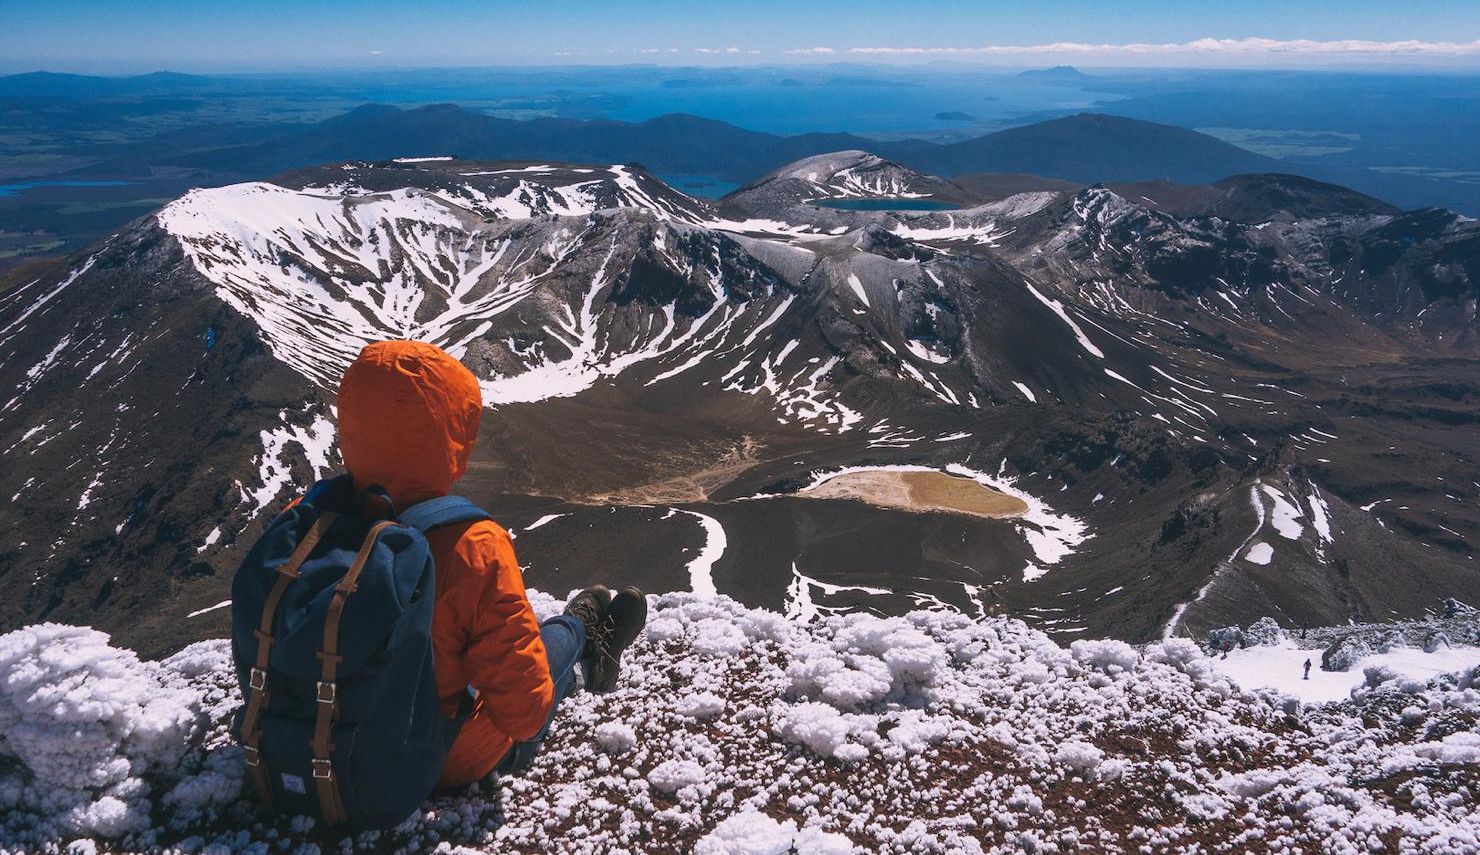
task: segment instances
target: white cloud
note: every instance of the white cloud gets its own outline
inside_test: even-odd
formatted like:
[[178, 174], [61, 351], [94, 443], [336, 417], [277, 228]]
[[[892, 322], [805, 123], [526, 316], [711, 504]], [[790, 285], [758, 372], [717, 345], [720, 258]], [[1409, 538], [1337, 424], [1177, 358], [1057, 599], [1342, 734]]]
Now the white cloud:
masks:
[[[1414, 40], [1383, 41], [1353, 40], [1318, 41], [1305, 39], [1285, 40], [1262, 38], [1227, 39], [1203, 38], [1181, 43], [1146, 43], [1096, 44], [1076, 42], [1061, 42], [1033, 45], [988, 45], [972, 47], [857, 47], [848, 49], [848, 53], [874, 55], [954, 55], [971, 56], [1063, 54], [1104, 55], [1145, 55], [1166, 54], [1189, 55], [1273, 55], [1450, 56], [1480, 55], [1480, 40], [1469, 42], [1430, 42]], [[835, 53], [832, 48], [811, 48], [787, 53]]]
[[814, 47], [810, 48], [787, 49], [785, 53], [793, 55], [828, 55], [837, 53], [836, 49], [829, 47]]
[[737, 54], [741, 53], [741, 49], [737, 47], [729, 47], [725, 48], [695, 48], [694, 52], [702, 54]]

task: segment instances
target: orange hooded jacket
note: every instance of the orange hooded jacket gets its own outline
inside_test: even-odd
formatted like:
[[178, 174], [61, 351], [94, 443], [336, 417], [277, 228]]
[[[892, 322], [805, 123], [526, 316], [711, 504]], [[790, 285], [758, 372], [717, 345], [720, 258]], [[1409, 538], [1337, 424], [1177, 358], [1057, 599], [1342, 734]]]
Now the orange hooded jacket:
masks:
[[[447, 715], [453, 714], [467, 685], [478, 691], [477, 711], [465, 724], [448, 757], [440, 783], [443, 787], [467, 784], [485, 777], [516, 741], [528, 739], [540, 730], [552, 706], [553, 689], [537, 619], [527, 597], [509, 534], [497, 524], [488, 521], [437, 528], [427, 534], [436, 565], [435, 612], [432, 626], [436, 684]], [[449, 493], [454, 482], [465, 473], [482, 412], [480, 387], [472, 373], [440, 348], [420, 342], [390, 341], [367, 345], [344, 375], [338, 393], [339, 442], [343, 459], [358, 488], [378, 483], [389, 492], [397, 509]]]

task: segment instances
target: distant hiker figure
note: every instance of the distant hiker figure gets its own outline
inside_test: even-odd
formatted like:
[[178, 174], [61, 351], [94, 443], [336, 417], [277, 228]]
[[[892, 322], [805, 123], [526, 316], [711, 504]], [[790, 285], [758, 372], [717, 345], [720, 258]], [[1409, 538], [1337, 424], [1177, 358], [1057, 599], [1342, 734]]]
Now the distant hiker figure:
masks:
[[559, 702], [575, 689], [577, 664], [593, 692], [615, 689], [622, 655], [646, 623], [646, 600], [636, 588], [590, 588], [573, 598], [563, 614], [540, 623], [530, 605], [510, 536], [483, 511], [449, 491], [466, 470], [483, 409], [477, 379], [452, 356], [429, 344], [393, 340], [366, 346], [344, 375], [338, 394], [339, 443], [348, 474], [319, 483], [275, 519], [239, 569], [233, 583], [233, 648], [246, 705], [235, 724], [252, 780], [263, 800], [280, 813], [321, 815], [327, 824], [365, 828], [392, 828], [411, 814], [434, 788], [468, 785], [494, 774], [526, 771], [542, 745]]
[[1309, 680], [1309, 675], [1312, 665], [1311, 659], [1307, 658], [1304, 662], [1303, 668], [1304, 670], [1303, 680]]
[[1222, 659], [1227, 659], [1230, 646], [1229, 640], [1225, 637], [1221, 644]]

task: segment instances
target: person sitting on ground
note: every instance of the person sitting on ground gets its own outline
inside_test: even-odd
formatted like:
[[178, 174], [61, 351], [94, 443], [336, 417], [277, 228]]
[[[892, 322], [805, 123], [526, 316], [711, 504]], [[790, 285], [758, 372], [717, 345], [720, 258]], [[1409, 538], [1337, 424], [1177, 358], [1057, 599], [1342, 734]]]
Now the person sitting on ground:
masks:
[[[456, 787], [480, 781], [493, 773], [521, 773], [530, 766], [548, 731], [558, 704], [575, 689], [575, 667], [583, 666], [586, 689], [603, 692], [616, 688], [622, 654], [645, 625], [647, 606], [643, 594], [631, 586], [614, 593], [600, 585], [576, 594], [563, 614], [540, 624], [529, 602], [509, 533], [491, 520], [434, 528], [427, 536], [437, 571], [432, 631], [435, 679], [445, 715], [455, 716], [469, 686], [477, 693], [475, 710], [460, 731], [443, 767], [439, 787]], [[357, 490], [379, 484], [399, 509], [446, 494], [466, 471], [482, 414], [481, 389], [474, 375], [450, 355], [429, 343], [392, 341], [368, 344], [345, 373], [338, 391], [339, 446]]]

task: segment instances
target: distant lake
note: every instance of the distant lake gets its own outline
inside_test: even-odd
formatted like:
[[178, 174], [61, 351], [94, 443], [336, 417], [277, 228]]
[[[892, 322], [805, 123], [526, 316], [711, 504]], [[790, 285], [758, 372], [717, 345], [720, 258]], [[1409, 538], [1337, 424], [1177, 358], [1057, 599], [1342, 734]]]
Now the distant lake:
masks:
[[912, 198], [832, 198], [816, 200], [811, 203], [818, 206], [836, 209], [856, 211], [927, 211], [956, 210], [961, 207], [956, 204], [939, 200]]
[[832, 67], [784, 67], [687, 68], [661, 66], [509, 69], [470, 72], [461, 79], [445, 71], [410, 74], [393, 88], [346, 79], [357, 100], [403, 104], [463, 101], [505, 119], [550, 116], [587, 119], [606, 118], [639, 122], [676, 112], [723, 121], [750, 130], [786, 135], [813, 132], [848, 132], [881, 139], [919, 138], [937, 140], [963, 139], [1066, 112], [1103, 109], [1123, 99], [1124, 74], [1063, 81], [1021, 78], [1008, 69], [954, 68], [942, 65], [925, 68], [899, 67], [850, 70]]
[[131, 183], [126, 181], [46, 180], [9, 184], [0, 184], [0, 197], [8, 197], [18, 195], [28, 190], [44, 187], [106, 187], [125, 186]]
[[[1090, 90], [1078, 85], [1028, 84], [1007, 75], [961, 74], [913, 75], [907, 79], [882, 81], [869, 85], [830, 85], [830, 81], [808, 78], [802, 85], [786, 86], [758, 79], [758, 72], [741, 79], [694, 86], [614, 87], [608, 93], [614, 102], [602, 105], [601, 116], [628, 121], [642, 121], [669, 113], [685, 113], [725, 121], [747, 129], [782, 134], [841, 131], [882, 138], [949, 136], [954, 139], [977, 136], [1046, 112], [1102, 109], [1122, 96]], [[672, 69], [669, 77], [708, 79], [712, 74]], [[941, 119], [939, 114], [966, 114], [975, 120]]]

